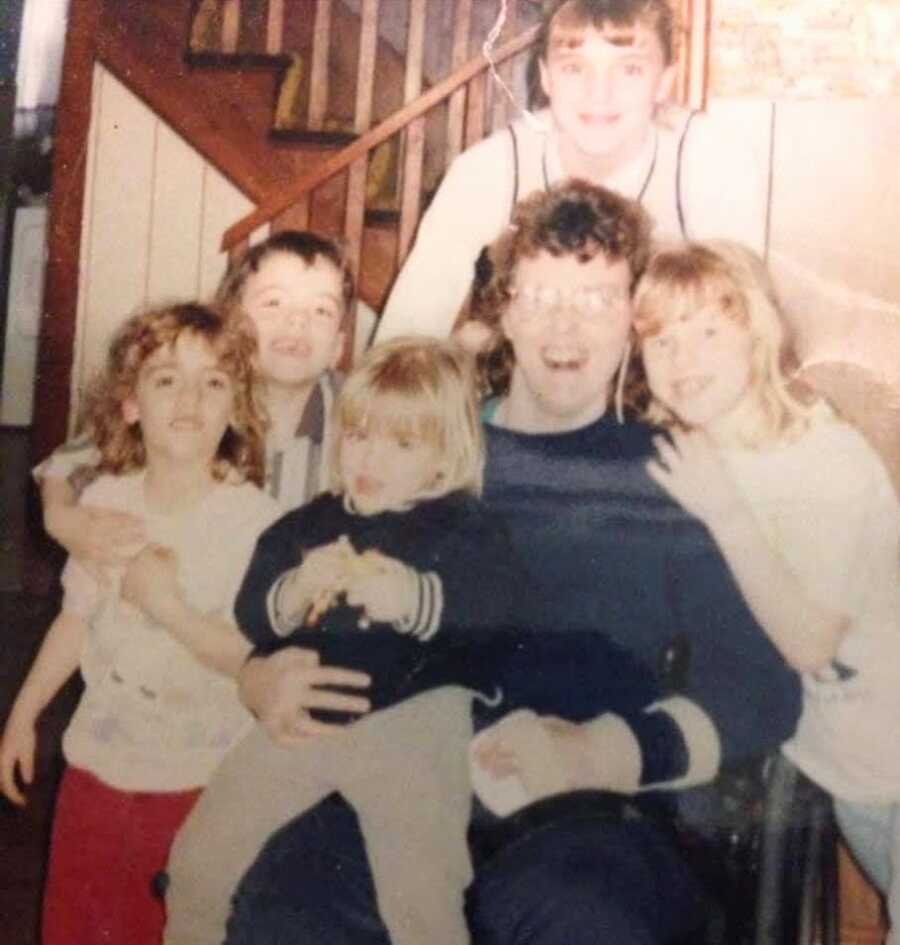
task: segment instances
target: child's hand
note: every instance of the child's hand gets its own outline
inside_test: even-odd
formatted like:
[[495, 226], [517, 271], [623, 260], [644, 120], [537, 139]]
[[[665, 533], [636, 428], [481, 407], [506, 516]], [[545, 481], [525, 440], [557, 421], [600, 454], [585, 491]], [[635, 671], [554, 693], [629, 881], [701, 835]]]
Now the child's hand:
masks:
[[183, 601], [183, 592], [178, 580], [178, 557], [171, 549], [157, 545], [147, 545], [129, 564], [121, 583], [120, 594], [123, 599], [141, 610], [154, 621], [165, 626], [178, 621], [176, 609]]
[[56, 505], [48, 507], [45, 513], [45, 525], [48, 533], [74, 557], [79, 559], [92, 573], [97, 574], [100, 566], [122, 565], [135, 555], [146, 542], [145, 526], [141, 518], [124, 512], [87, 505]]
[[23, 783], [28, 786], [33, 782], [36, 747], [36, 738], [34, 721], [18, 717], [14, 709], [8, 721], [0, 743], [0, 790], [14, 805], [23, 806], [26, 802], [26, 797], [19, 789], [16, 778], [17, 769]]
[[348, 581], [350, 568], [356, 554], [346, 535], [336, 541], [311, 550], [305, 555], [301, 564], [295, 569], [281, 592], [279, 605], [284, 613], [299, 613], [310, 607], [305, 623], [310, 626], [315, 625], [321, 617], [334, 603], [339, 594], [345, 590]]
[[689, 512], [711, 527], [721, 522], [726, 522], [738, 511], [745, 511], [746, 505], [707, 435], [697, 432], [689, 433], [673, 430], [671, 444], [660, 436], [653, 438], [660, 458], [646, 463], [647, 474]]
[[347, 604], [362, 608], [365, 623], [372, 621], [389, 623], [411, 618], [417, 603], [417, 581], [415, 571], [398, 560], [384, 555], [374, 550], [369, 550], [359, 556], [351, 571], [346, 591]]

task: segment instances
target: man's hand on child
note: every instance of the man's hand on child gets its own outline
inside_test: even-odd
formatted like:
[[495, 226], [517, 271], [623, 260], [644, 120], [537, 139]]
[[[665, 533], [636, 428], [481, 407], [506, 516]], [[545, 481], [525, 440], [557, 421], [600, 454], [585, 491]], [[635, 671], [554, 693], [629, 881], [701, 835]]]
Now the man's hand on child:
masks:
[[128, 513], [88, 505], [56, 506], [48, 507], [45, 513], [45, 525], [49, 533], [74, 557], [80, 559], [96, 576], [100, 570], [98, 566], [122, 565], [135, 555], [146, 542], [146, 534], [143, 519]]
[[14, 805], [23, 806], [26, 802], [26, 797], [19, 788], [16, 778], [17, 769], [23, 784], [29, 785], [33, 782], [36, 745], [35, 727], [33, 721], [17, 718], [15, 711], [9, 718], [0, 743], [0, 790]]
[[366, 689], [372, 681], [367, 674], [338, 667], [322, 666], [316, 651], [292, 647], [288, 647], [268, 656], [251, 658], [245, 665], [239, 676], [239, 691], [242, 701], [257, 717], [269, 735], [278, 744], [289, 746], [300, 744], [311, 735], [333, 734], [342, 730], [342, 725], [317, 721], [308, 714], [311, 709], [333, 710], [362, 715], [369, 711], [370, 703], [365, 697], [331, 691], [328, 687]]

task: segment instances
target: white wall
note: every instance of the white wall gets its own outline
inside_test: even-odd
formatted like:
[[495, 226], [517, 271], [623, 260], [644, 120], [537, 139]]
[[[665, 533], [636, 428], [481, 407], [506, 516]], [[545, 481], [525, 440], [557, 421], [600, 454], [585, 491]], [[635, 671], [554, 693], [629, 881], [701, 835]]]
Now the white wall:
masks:
[[802, 322], [808, 333], [807, 357], [813, 360], [844, 360], [867, 366], [900, 390], [900, 182], [896, 165], [900, 149], [900, 96], [778, 102], [774, 140], [770, 250], [788, 256], [820, 277], [843, 287], [834, 304], [802, 313]]
[[228, 259], [218, 249], [223, 230], [254, 208], [251, 202], [104, 68], [94, 67], [93, 105], [87, 157], [87, 174], [82, 236], [79, 298], [72, 386], [73, 413], [77, 413], [78, 394], [84, 383], [100, 366], [111, 333], [127, 316], [146, 306], [179, 299], [209, 298], [223, 272]]

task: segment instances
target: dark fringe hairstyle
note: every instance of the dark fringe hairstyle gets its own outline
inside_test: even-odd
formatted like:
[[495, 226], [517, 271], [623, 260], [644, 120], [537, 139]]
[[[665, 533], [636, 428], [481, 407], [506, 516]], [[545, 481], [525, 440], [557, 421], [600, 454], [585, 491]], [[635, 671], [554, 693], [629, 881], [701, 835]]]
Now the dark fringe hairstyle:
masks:
[[555, 27], [571, 31], [592, 27], [600, 31], [619, 31], [625, 34], [637, 24], [649, 27], [658, 35], [663, 51], [665, 63], [669, 66], [674, 59], [675, 16], [668, 0], [546, 0], [540, 29], [531, 53], [527, 69], [527, 80], [529, 107], [535, 109], [545, 107], [549, 101], [541, 86], [539, 63], [547, 59], [548, 46]]

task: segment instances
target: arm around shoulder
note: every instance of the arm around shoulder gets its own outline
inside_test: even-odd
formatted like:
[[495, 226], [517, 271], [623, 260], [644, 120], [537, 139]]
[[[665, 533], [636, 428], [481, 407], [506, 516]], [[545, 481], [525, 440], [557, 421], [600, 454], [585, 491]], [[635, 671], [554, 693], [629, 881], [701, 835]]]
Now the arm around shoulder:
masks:
[[243, 638], [232, 621], [215, 614], [206, 614], [191, 606], [185, 598], [177, 576], [177, 557], [171, 550], [152, 545], [142, 550], [131, 562], [122, 581], [121, 592], [123, 598], [144, 611], [150, 618], [163, 627], [191, 653], [202, 664], [226, 676], [236, 678], [251, 650], [251, 644]]
[[717, 733], [723, 765], [775, 749], [793, 734], [800, 713], [802, 697], [799, 676], [793, 671], [757, 622], [712, 540], [691, 528], [694, 538], [686, 549], [672, 561], [673, 613], [678, 621], [672, 633], [683, 633], [687, 642], [689, 666], [688, 682], [683, 695], [704, 712]]
[[122, 564], [145, 539], [143, 523], [140, 518], [125, 511], [91, 504], [90, 492], [86, 493], [87, 502], [81, 504], [78, 494], [68, 478], [52, 475], [49, 471], [39, 479], [44, 513], [44, 524], [47, 531], [68, 553], [91, 566]]

